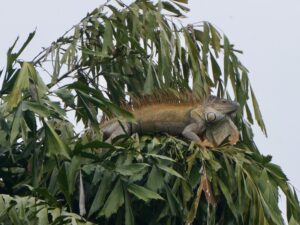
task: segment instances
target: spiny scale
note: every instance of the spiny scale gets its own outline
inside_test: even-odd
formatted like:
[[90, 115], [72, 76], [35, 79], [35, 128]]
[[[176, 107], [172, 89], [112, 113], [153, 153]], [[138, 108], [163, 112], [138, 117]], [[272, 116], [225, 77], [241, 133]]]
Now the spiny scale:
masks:
[[141, 108], [145, 106], [163, 104], [170, 104], [191, 105], [200, 104], [204, 103], [204, 99], [197, 96], [190, 91], [186, 91], [180, 92], [173, 90], [160, 90], [158, 91], [154, 91], [154, 93], [150, 95], [134, 96], [131, 97], [131, 102], [126, 102], [122, 104], [122, 108], [129, 110], [135, 110]]

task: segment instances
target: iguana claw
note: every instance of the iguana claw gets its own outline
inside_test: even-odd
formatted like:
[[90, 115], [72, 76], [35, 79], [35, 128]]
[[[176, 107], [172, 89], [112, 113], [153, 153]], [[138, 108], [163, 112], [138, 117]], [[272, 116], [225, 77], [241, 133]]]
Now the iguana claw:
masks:
[[213, 144], [206, 139], [202, 140], [204, 141], [197, 141], [196, 144], [202, 148], [204, 149], [213, 148], [215, 147]]

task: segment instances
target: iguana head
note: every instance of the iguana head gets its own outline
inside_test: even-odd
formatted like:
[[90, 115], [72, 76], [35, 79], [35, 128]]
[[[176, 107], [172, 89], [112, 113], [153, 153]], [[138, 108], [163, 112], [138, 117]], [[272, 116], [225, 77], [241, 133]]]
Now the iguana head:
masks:
[[219, 121], [226, 117], [226, 116], [230, 116], [236, 112], [239, 106], [239, 104], [238, 102], [222, 98], [220, 98], [216, 96], [209, 96], [209, 97], [206, 102], [205, 107], [205, 118], [207, 122], [214, 122]]

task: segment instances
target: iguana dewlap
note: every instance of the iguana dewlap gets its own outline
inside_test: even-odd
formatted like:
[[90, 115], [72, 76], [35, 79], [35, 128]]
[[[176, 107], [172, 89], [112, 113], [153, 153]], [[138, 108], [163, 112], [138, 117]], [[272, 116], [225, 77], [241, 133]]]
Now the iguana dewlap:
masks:
[[115, 118], [111, 120], [104, 122], [101, 126], [105, 140], [110, 143], [113, 138], [122, 134], [129, 134], [137, 133], [141, 134], [158, 133], [167, 133], [171, 135], [179, 136], [181, 135], [192, 141], [201, 142], [201, 138], [208, 127], [212, 128], [216, 124], [220, 124], [220, 122], [224, 121], [221, 128], [226, 128], [226, 131], [222, 132], [210, 131], [207, 139], [216, 141], [214, 145], [219, 144], [227, 137], [238, 131], [230, 119], [230, 115], [236, 112], [239, 106], [237, 102], [212, 96], [211, 96], [201, 104], [164, 104], [164, 103], [145, 105], [137, 109], [131, 111], [134, 117], [136, 122], [128, 122], [124, 119], [120, 118]]
[[219, 122], [214, 124], [211, 126], [207, 127], [206, 131], [205, 132], [205, 138], [208, 142], [213, 144], [213, 146], [219, 146], [223, 143], [226, 138], [228, 138], [229, 144], [233, 145], [237, 143], [239, 139], [239, 132], [237, 128], [233, 122], [232, 121], [230, 117], [226, 117], [226, 118]]

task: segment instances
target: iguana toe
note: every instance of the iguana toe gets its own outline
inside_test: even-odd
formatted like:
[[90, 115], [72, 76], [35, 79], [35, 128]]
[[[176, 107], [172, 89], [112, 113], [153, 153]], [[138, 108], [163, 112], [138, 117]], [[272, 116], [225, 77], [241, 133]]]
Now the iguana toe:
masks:
[[198, 141], [196, 144], [202, 148], [204, 149], [213, 148], [215, 147], [213, 144], [206, 139], [202, 140], [204, 141]]

